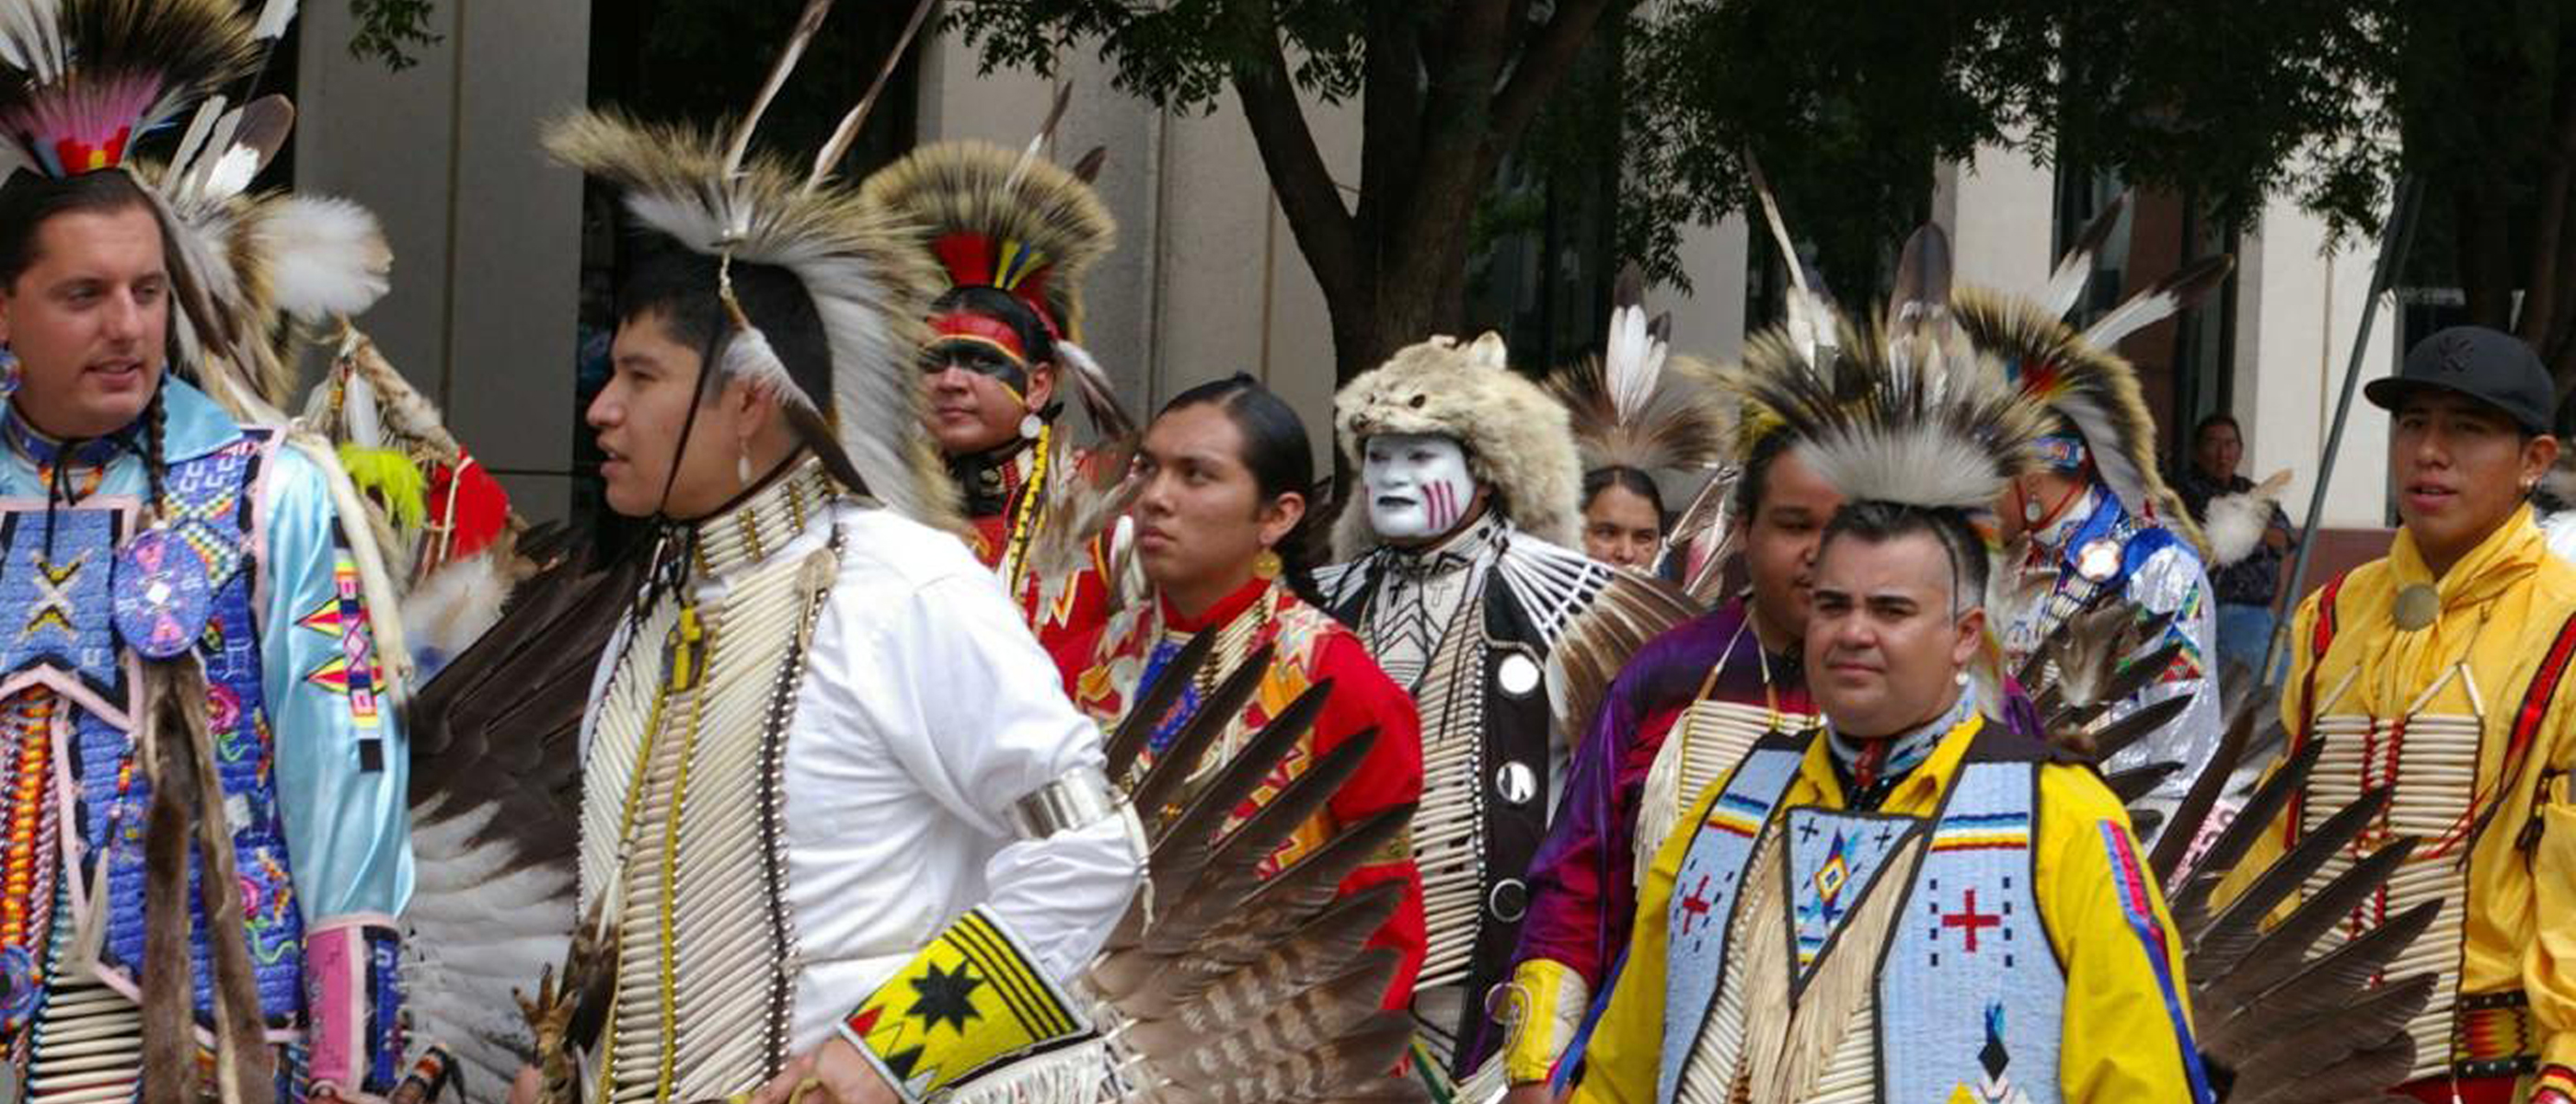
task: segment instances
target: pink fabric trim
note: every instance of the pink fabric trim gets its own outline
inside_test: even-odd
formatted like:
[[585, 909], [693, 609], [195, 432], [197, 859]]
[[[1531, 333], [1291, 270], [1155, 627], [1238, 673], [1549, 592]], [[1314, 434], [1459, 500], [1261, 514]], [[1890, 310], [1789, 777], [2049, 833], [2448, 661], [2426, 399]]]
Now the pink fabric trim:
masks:
[[315, 1085], [353, 1086], [361, 1083], [365, 996], [368, 960], [362, 926], [342, 922], [333, 926], [308, 929], [305, 938], [305, 967], [311, 1004], [307, 1028], [310, 1078]]

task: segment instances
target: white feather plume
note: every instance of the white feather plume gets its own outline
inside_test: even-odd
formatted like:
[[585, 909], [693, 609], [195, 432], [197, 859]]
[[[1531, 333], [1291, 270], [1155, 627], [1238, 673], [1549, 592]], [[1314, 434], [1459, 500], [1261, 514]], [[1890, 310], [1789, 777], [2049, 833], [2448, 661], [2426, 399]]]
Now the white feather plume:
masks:
[[[429, 653], [441, 661], [459, 655], [499, 619], [514, 583], [509, 574], [510, 558], [495, 548], [463, 560], [451, 562], [436, 569], [404, 598], [404, 619], [415, 651]], [[435, 676], [424, 662], [423, 679]]]
[[2242, 561], [2255, 552], [2272, 521], [2277, 500], [2290, 481], [2293, 472], [2285, 468], [2245, 492], [2213, 497], [2208, 504], [2202, 526], [2215, 565], [2221, 567]]
[[266, 41], [275, 40], [282, 36], [296, 14], [298, 7], [297, 0], [267, 0], [255, 25], [253, 34], [255, 39]]
[[378, 409], [378, 399], [373, 384], [364, 374], [352, 372], [347, 375], [342, 387], [342, 408], [340, 412], [347, 442], [362, 448], [374, 449], [385, 447]]
[[374, 215], [353, 202], [336, 198], [290, 195], [271, 201], [252, 231], [259, 254], [271, 259], [271, 278], [276, 306], [311, 324], [335, 315], [348, 316], [364, 312], [388, 291], [392, 255]]
[[800, 388], [760, 327], [738, 319], [725, 347], [722, 374], [728, 378], [744, 380], [758, 393], [773, 397], [783, 405], [815, 410], [814, 400]]
[[489, 805], [462, 815], [435, 821], [416, 820], [412, 840], [419, 882], [404, 916], [405, 1004], [415, 1038], [447, 1046], [478, 1098], [497, 1099], [534, 1048], [511, 992], [530, 984], [533, 968], [558, 961], [573, 923], [570, 870], [539, 866], [504, 872], [513, 850], [498, 842], [478, 842], [499, 806]]
[[1669, 354], [1668, 346], [1651, 334], [1647, 315], [1642, 305], [1630, 304], [1614, 308], [1603, 360], [1604, 369], [1615, 412], [1622, 422], [1632, 422], [1641, 416], [1653, 398]]

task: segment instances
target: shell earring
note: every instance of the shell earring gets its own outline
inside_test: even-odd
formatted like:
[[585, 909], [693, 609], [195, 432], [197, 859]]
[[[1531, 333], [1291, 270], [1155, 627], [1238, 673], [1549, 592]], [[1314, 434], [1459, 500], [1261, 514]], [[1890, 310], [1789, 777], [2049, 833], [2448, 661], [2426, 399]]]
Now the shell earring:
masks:
[[1019, 425], [1020, 436], [1025, 439], [1033, 440], [1039, 437], [1043, 431], [1043, 423], [1036, 413], [1032, 412], [1024, 416]]

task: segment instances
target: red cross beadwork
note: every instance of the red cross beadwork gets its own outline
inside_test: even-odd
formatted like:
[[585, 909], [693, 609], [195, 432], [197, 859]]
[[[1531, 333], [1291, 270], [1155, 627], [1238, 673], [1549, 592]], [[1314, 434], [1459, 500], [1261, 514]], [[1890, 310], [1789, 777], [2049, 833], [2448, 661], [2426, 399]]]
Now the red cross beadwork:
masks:
[[1975, 953], [1978, 948], [1978, 934], [1981, 929], [2001, 926], [2000, 914], [1978, 912], [1976, 905], [1976, 892], [1973, 887], [1964, 891], [1964, 903], [1961, 912], [1942, 914], [1940, 921], [1941, 927], [1962, 929], [1967, 953]]

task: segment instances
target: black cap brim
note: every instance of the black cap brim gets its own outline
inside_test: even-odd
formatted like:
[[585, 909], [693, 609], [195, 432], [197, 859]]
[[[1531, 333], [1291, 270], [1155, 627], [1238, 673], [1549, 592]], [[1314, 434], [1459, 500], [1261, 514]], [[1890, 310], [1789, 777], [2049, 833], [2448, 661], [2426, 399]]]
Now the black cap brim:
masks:
[[2364, 397], [2375, 406], [2392, 413], [2399, 409], [2407, 397], [2423, 392], [2442, 392], [2459, 395], [2501, 415], [2535, 435], [2546, 435], [2552, 431], [2547, 423], [2538, 423], [2487, 397], [2466, 389], [2433, 381], [2392, 376], [2369, 381], [2363, 388]]

